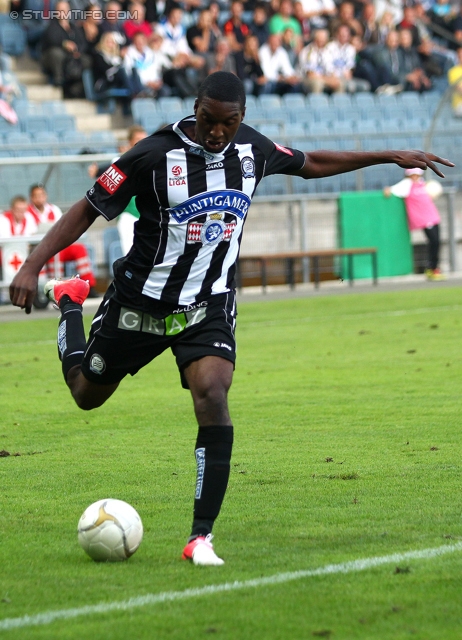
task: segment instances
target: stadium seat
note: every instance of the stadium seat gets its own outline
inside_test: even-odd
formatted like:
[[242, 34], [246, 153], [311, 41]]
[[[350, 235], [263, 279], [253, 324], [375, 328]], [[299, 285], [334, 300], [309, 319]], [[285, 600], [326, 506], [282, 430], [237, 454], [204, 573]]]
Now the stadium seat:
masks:
[[58, 100], [49, 100], [42, 102], [42, 111], [44, 114], [53, 115], [57, 114], [62, 115], [60, 114], [66, 115], [66, 111], [65, 102]]
[[348, 108], [352, 106], [352, 100], [349, 94], [345, 93], [336, 93], [331, 96], [330, 100], [331, 106], [335, 107]]
[[281, 99], [278, 95], [272, 94], [265, 94], [260, 96], [258, 100], [260, 107], [267, 111], [269, 110], [273, 112], [281, 109]]
[[[192, 115], [194, 112], [195, 97], [189, 97], [187, 98], [183, 98], [182, 103], [182, 110], [185, 115]], [[248, 98], [247, 96], [247, 102], [249, 98], [253, 98], [253, 96], [249, 96]]]
[[301, 94], [292, 93], [290, 94], [285, 94], [282, 98], [282, 104], [286, 110], [291, 111], [296, 110], [305, 110], [307, 105], [306, 104], [304, 96]]
[[124, 256], [121, 243], [119, 239], [114, 241], [109, 245], [108, 256], [108, 266], [111, 274], [113, 274], [113, 265], [115, 261]]
[[130, 97], [130, 91], [127, 89], [111, 89], [101, 92], [96, 92], [94, 88], [94, 79], [92, 69], [84, 69], [82, 73], [82, 80], [86, 99], [96, 103], [98, 113], [114, 113], [116, 106], [116, 98], [126, 97]]
[[20, 26], [14, 22], [7, 22], [3, 23], [0, 23], [0, 45], [2, 52], [14, 57], [20, 57], [24, 52], [26, 44], [26, 34]]
[[[166, 113], [179, 112], [183, 113], [183, 104], [181, 98], [177, 97], [169, 96], [171, 97], [160, 97], [157, 102], [158, 106], [158, 111]], [[170, 119], [169, 122], [173, 120]]]
[[33, 134], [37, 133], [41, 131], [50, 131], [50, 120], [48, 116], [44, 115], [28, 115], [20, 120], [20, 124], [21, 130], [28, 133]]
[[314, 108], [328, 109], [330, 106], [329, 98], [323, 94], [312, 94], [307, 97], [306, 101], [307, 103], [307, 107], [311, 110]]
[[407, 109], [411, 108], [416, 109], [421, 107], [421, 102], [420, 93], [413, 91], [406, 91], [396, 96], [397, 103], [398, 105]]
[[265, 123], [260, 125], [259, 130], [261, 134], [271, 139], [278, 139], [281, 134], [281, 127], [277, 124], [267, 124]]
[[34, 135], [34, 141], [36, 144], [40, 144], [41, 155], [58, 155], [60, 152], [60, 141], [57, 134], [52, 132], [39, 132]]
[[375, 94], [365, 92], [361, 92], [354, 95], [352, 99], [352, 103], [357, 105], [357, 107], [371, 110], [375, 109], [377, 104]]
[[59, 135], [61, 135], [67, 132], [74, 131], [76, 127], [75, 117], [71, 115], [63, 113], [56, 113], [52, 115], [50, 120], [51, 130], [52, 131]]
[[284, 123], [284, 135], [290, 138], [303, 138], [307, 133], [307, 129], [304, 123], [300, 122], [295, 123], [289, 122]]
[[93, 131], [88, 136], [88, 142], [91, 148], [103, 153], [117, 153], [118, 149], [118, 143], [116, 137], [112, 131]]
[[142, 116], [139, 122], [149, 135], [156, 131], [162, 126], [166, 124], [165, 116], [161, 113], [150, 113]]
[[135, 122], [140, 123], [143, 116], [157, 112], [157, 106], [153, 99], [147, 98], [135, 98], [131, 103], [131, 107], [133, 118]]
[[106, 226], [103, 230], [102, 239], [103, 237], [103, 250], [104, 260], [107, 265], [112, 266], [110, 259], [109, 250], [112, 243], [119, 242], [120, 244], [120, 240], [118, 230], [116, 226]]

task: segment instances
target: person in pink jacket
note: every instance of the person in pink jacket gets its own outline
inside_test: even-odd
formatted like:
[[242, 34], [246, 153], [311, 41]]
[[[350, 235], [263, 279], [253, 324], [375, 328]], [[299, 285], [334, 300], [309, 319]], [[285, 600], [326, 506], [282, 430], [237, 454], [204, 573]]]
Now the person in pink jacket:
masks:
[[439, 268], [440, 228], [441, 217], [432, 199], [441, 194], [442, 189], [438, 182], [434, 181], [428, 183], [423, 179], [424, 171], [419, 168], [405, 169], [405, 178], [393, 186], [385, 187], [383, 194], [387, 197], [393, 195], [404, 199], [407, 214], [409, 229], [413, 230], [422, 229], [428, 240], [428, 264], [425, 274], [429, 280], [440, 280], [445, 279]]

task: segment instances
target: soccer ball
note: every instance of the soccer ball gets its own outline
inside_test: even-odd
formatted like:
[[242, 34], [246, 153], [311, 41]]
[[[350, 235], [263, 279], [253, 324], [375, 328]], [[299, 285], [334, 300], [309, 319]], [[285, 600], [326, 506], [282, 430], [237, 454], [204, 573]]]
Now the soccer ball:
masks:
[[434, 180], [430, 180], [426, 182], [426, 188], [427, 192], [433, 200], [434, 199], [435, 199], [441, 195], [443, 190], [441, 185], [438, 181]]
[[139, 515], [133, 507], [124, 501], [115, 499], [103, 499], [94, 503], [87, 508], [81, 517], [78, 524], [78, 539], [80, 544], [85, 551], [93, 560], [113, 562], [126, 560], [135, 553], [142, 540], [143, 534], [143, 526]]

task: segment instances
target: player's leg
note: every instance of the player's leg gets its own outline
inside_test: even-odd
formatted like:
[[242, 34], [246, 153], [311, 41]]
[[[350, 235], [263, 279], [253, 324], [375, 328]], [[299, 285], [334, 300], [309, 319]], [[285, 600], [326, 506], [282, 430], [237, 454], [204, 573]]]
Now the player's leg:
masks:
[[193, 522], [188, 544], [183, 553], [184, 558], [191, 559], [197, 564], [220, 565], [224, 562], [216, 556], [210, 543], [213, 525], [219, 514], [225, 495], [229, 477], [233, 438], [233, 428], [229, 414], [227, 396], [232, 380], [234, 365], [231, 361], [215, 356], [206, 356], [189, 364], [182, 372], [191, 391], [196, 416], [199, 426], [195, 450], [197, 473]]
[[50, 280], [45, 287], [45, 292], [49, 299], [59, 307], [61, 314], [58, 330], [58, 351], [62, 366], [63, 376], [77, 405], [82, 409], [89, 410], [100, 406], [112, 395], [119, 383], [104, 385], [95, 384], [86, 379], [81, 372], [81, 365], [86, 348], [86, 340], [83, 322], [82, 305], [89, 292], [89, 284], [79, 278], [73, 278], [69, 280]]

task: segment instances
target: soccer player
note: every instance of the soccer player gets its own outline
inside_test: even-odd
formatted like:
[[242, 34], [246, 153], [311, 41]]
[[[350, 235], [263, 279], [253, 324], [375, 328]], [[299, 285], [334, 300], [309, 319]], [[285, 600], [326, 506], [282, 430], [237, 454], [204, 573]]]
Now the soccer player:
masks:
[[245, 94], [241, 81], [231, 73], [218, 72], [207, 77], [199, 90], [192, 115], [147, 137], [113, 163], [88, 192], [58, 221], [29, 257], [9, 288], [12, 303], [30, 312], [41, 267], [53, 255], [76, 240], [101, 215], [110, 221], [120, 214], [134, 195], [141, 218], [136, 222], [134, 243], [128, 255], [115, 263], [115, 276], [93, 321], [88, 342], [84, 334], [81, 309], [89, 288], [82, 279], [53, 280], [46, 284], [47, 295], [59, 306], [61, 317], [58, 332], [58, 344], [64, 378], [77, 405], [86, 411], [100, 406], [113, 394], [126, 374], [134, 374], [170, 346], [175, 355], [183, 386], [191, 391], [198, 428], [195, 452], [197, 468], [192, 529], [182, 556], [198, 565], [222, 565], [211, 543], [211, 530], [220, 510], [227, 486], [233, 439], [233, 428], [226, 399], [232, 381], [235, 359], [234, 331], [236, 316], [234, 277], [243, 227], [255, 189], [263, 177], [279, 173], [299, 176], [306, 179], [328, 176], [383, 163], [395, 163], [404, 168], [429, 167], [442, 177], [436, 162], [453, 167], [452, 162], [421, 151], [348, 152], [316, 151], [308, 153], [280, 146], [244, 124]]

